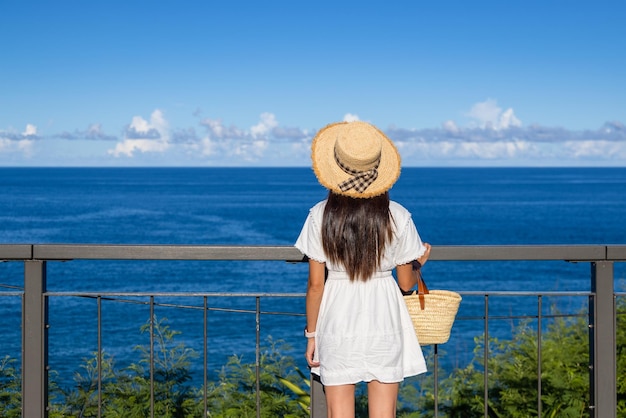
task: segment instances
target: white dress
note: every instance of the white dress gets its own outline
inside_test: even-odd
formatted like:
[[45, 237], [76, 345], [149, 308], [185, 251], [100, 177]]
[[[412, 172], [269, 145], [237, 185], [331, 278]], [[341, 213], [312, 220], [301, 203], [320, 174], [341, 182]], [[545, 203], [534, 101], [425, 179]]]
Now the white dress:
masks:
[[419, 236], [409, 212], [398, 203], [391, 201], [390, 206], [393, 222], [394, 235], [384, 254], [379, 271], [368, 281], [350, 281], [344, 268], [327, 261], [321, 242], [321, 224], [326, 201], [322, 201], [311, 209], [295, 245], [303, 254], [316, 261], [325, 263], [328, 270], [328, 277], [325, 284], [316, 327], [316, 358], [320, 363], [319, 367], [312, 368], [311, 372], [319, 375], [324, 385], [342, 385], [375, 380], [385, 383], [401, 382], [405, 377], [416, 375], [426, 371], [425, 361], [403, 298], [391, 271], [398, 265], [405, 264], [420, 257], [426, 249]]

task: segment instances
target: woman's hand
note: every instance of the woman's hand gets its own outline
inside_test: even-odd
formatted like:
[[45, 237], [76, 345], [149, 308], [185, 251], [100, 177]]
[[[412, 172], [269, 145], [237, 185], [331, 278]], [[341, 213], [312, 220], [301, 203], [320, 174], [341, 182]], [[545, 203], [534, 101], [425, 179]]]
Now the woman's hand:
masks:
[[431, 245], [428, 243], [424, 243], [424, 245], [426, 248], [426, 250], [422, 256], [417, 259], [418, 262], [423, 266], [429, 258], [431, 250]]
[[318, 367], [320, 362], [314, 361], [315, 349], [315, 337], [312, 338], [308, 338], [307, 341], [307, 346], [306, 350], [305, 357], [310, 368], [311, 367]]

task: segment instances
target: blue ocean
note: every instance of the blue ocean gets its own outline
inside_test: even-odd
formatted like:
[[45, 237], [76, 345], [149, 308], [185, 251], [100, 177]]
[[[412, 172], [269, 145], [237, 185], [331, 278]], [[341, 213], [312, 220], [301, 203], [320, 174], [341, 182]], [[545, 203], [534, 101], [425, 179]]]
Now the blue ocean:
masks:
[[[309, 168], [0, 168], [0, 244], [66, 243], [107, 244], [293, 245], [310, 207], [327, 196]], [[405, 168], [389, 195], [409, 210], [423, 240], [436, 246], [465, 245], [626, 244], [626, 168]], [[306, 283], [305, 263], [200, 261], [74, 261], [48, 263], [47, 285], [49, 292], [222, 292], [305, 293]], [[589, 291], [589, 265], [585, 263], [547, 262], [431, 262], [423, 270], [429, 287], [465, 291]], [[96, 302], [92, 298], [50, 297], [50, 368], [58, 373], [60, 381], [70, 381], [83, 360], [97, 350]], [[215, 298], [209, 299], [209, 368], [216, 371], [231, 354], [253, 359], [255, 336], [254, 298]], [[135, 360], [137, 346], [150, 340], [138, 330], [151, 318], [145, 298], [113, 297], [102, 301], [103, 347], [121, 367]], [[303, 348], [304, 300], [301, 296], [262, 299], [261, 338], [286, 342], [285, 352], [301, 361]], [[201, 353], [203, 337], [201, 302], [200, 298], [156, 298], [155, 315], [179, 333], [176, 340]], [[451, 339], [445, 347], [449, 362], [461, 366], [473, 348], [473, 338], [482, 332], [482, 322], [470, 320], [480, 312], [482, 299], [466, 296]], [[0, 356], [20, 357], [20, 297], [0, 296]], [[23, 264], [18, 262], [0, 263], [0, 294], [23, 288]], [[616, 287], [623, 290], [624, 267], [615, 265]], [[515, 306], [525, 306], [519, 300], [501, 305], [502, 314], [510, 314]], [[584, 306], [585, 297], [566, 302], [573, 312]], [[511, 321], [504, 321], [489, 333], [510, 332]], [[537, 308], [529, 301], [529, 310]]]

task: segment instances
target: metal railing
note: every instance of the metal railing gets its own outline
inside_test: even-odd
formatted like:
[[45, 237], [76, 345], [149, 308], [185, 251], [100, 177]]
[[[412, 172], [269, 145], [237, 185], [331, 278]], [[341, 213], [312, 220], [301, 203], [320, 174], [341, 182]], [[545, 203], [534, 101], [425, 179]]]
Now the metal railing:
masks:
[[[28, 244], [20, 245], [0, 244], [0, 260], [24, 263], [24, 292], [3, 292], [22, 296], [22, 408], [24, 417], [46, 417], [48, 401], [48, 300], [51, 295], [61, 296], [47, 291], [47, 262], [75, 260], [253, 260], [300, 262], [304, 259], [296, 248], [283, 246], [212, 246], [90, 245]], [[614, 262], [626, 262], [626, 246], [615, 245], [542, 246], [439, 246], [432, 249], [431, 261], [539, 261], [558, 260], [590, 264], [589, 332], [590, 352], [590, 416], [597, 418], [616, 418], [617, 389], [616, 378], [617, 363], [616, 356], [616, 319], [614, 277]], [[318, 418], [325, 417], [325, 401], [321, 384], [313, 379], [311, 391], [311, 416]], [[252, 292], [249, 296], [257, 298], [257, 360], [258, 366], [258, 320], [260, 313], [258, 301], [265, 294]], [[484, 317], [486, 332], [489, 318], [487, 308]], [[487, 405], [487, 382], [485, 376], [485, 405]], [[206, 317], [206, 294], [193, 294], [205, 298], [205, 321]], [[103, 292], [90, 294], [95, 297], [103, 297]], [[151, 298], [155, 296], [153, 292], [145, 295]], [[483, 415], [488, 417], [488, 406]], [[473, 292], [487, 296], [486, 292]], [[539, 415], [542, 402], [539, 400]]]

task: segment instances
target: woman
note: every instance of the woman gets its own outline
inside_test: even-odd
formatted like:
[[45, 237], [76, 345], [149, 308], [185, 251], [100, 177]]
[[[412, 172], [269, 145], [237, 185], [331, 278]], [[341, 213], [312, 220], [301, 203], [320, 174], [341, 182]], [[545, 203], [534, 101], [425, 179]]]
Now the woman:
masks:
[[[378, 418], [395, 417], [399, 383], [406, 377], [426, 372], [426, 364], [400, 290], [408, 290], [415, 285], [411, 262], [416, 259], [423, 265], [430, 254], [430, 245], [422, 242], [408, 211], [397, 203], [389, 200], [388, 191], [400, 175], [400, 157], [393, 143], [379, 129], [367, 123], [358, 121], [331, 124], [319, 131], [312, 142], [313, 169], [320, 183], [329, 190], [328, 198], [311, 208], [295, 246], [309, 258], [309, 274], [306, 298], [306, 322], [305, 335], [308, 339], [305, 357], [313, 373], [319, 375], [325, 389], [329, 418], [354, 417], [355, 383], [367, 381], [369, 416]], [[397, 283], [391, 275], [396, 268]]]

